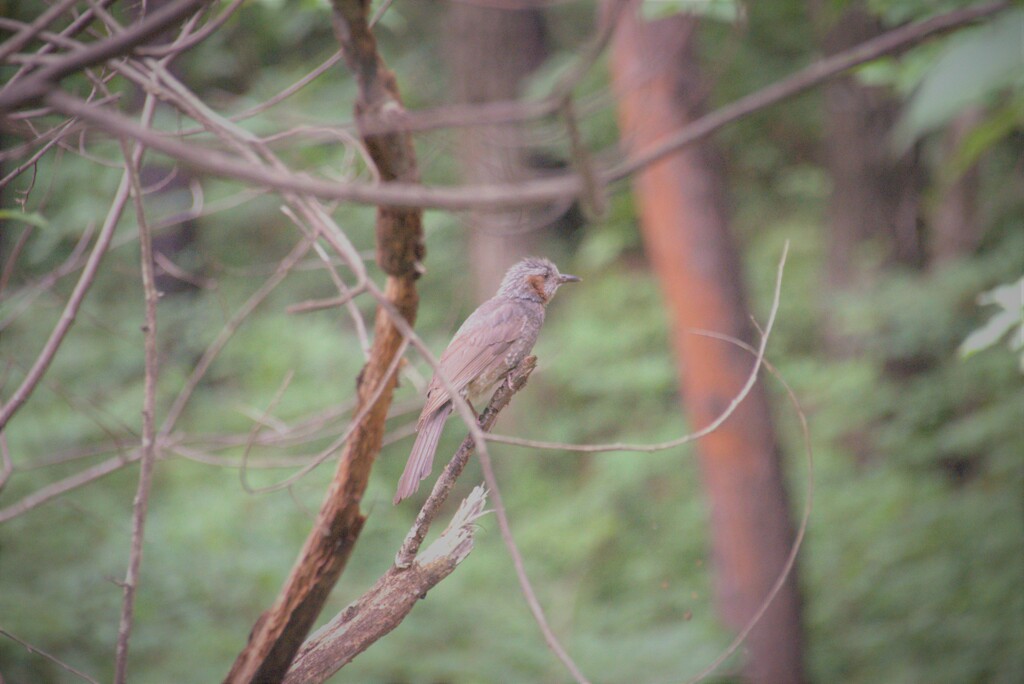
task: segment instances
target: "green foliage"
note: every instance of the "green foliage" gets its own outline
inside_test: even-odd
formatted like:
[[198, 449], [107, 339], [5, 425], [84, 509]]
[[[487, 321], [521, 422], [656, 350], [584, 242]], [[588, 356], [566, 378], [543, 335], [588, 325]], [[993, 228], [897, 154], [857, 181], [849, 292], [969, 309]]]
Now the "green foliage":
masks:
[[986, 25], [962, 33], [951, 40], [945, 50], [929, 67], [912, 98], [894, 135], [898, 145], [905, 147], [921, 136], [938, 128], [969, 107], [988, 104], [995, 95], [1008, 88], [1013, 88], [1019, 94], [1024, 87], [1024, 55], [1020, 48], [1024, 35], [1024, 10], [1014, 10], [1002, 13]]
[[641, 5], [641, 13], [644, 18], [651, 21], [682, 13], [695, 15], [707, 19], [730, 23], [735, 22], [744, 16], [744, 5], [736, 0], [644, 0]]
[[1018, 426], [1024, 407], [1013, 355], [997, 348], [963, 362], [954, 351], [972, 321], [965, 311], [975, 291], [1013, 271], [1020, 247], [1019, 233], [989, 254], [928, 276], [896, 274], [844, 302], [834, 311], [852, 336], [865, 342], [861, 357], [843, 362], [781, 369], [815, 408], [811, 422], [818, 437], [816, 500], [805, 578], [813, 673], [822, 681], [1013, 682], [1022, 676], [1020, 644], [1024, 626], [1024, 603], [1012, 588], [1024, 571], [1021, 536], [1024, 438]]
[[[1024, 353], [1024, 277], [1016, 282], [999, 286], [978, 296], [979, 305], [994, 305], [1000, 307], [983, 326], [973, 331], [961, 344], [959, 350], [963, 356], [968, 357], [992, 346], [1010, 334], [1009, 346], [1012, 350]], [[1024, 373], [1024, 356], [1022, 356], [1021, 369]]]

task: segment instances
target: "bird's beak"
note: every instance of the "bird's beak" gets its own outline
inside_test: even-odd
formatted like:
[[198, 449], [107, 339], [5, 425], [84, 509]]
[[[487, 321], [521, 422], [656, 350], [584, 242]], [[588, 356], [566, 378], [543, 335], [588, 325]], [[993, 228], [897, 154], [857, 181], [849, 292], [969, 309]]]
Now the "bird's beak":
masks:
[[559, 279], [559, 283], [563, 284], [571, 282], [581, 282], [581, 278], [577, 276], [573, 275], [565, 274], [560, 274]]

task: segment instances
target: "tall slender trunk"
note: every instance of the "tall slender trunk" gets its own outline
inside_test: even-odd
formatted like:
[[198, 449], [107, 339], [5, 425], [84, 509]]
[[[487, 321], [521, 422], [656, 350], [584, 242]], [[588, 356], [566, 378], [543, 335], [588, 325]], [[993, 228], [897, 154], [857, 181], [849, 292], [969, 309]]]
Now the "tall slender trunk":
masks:
[[[546, 35], [541, 10], [531, 8], [503, 9], [457, 1], [451, 5], [449, 12], [450, 47], [448, 51], [456, 100], [465, 103], [482, 103], [514, 99], [519, 95], [523, 80], [542, 63], [546, 55]], [[489, 298], [496, 290], [504, 273], [511, 264], [534, 251], [538, 237], [527, 211], [476, 211], [468, 215], [470, 257], [477, 300]], [[469, 183], [507, 182], [523, 178], [527, 173], [521, 130], [516, 124], [465, 128], [460, 131], [458, 150], [464, 176]]]
[[[742, 286], [738, 255], [729, 232], [724, 174], [721, 161], [709, 143], [692, 146], [640, 173], [634, 182], [646, 251], [664, 291], [674, 327], [674, 346], [686, 412], [695, 427], [707, 424], [722, 412], [743, 384], [752, 360], [746, 353], [727, 344], [686, 333], [689, 328], [710, 329], [748, 340], [752, 337]], [[759, 608], [782, 569], [793, 538], [778, 449], [765, 393], [758, 384], [725, 425], [695, 445], [712, 518], [712, 542], [719, 608], [725, 623], [739, 630]], [[702, 114], [699, 65], [694, 44], [695, 19], [683, 15], [646, 23], [627, 11], [619, 25], [613, 47], [613, 85], [618, 94], [620, 128], [631, 152], [638, 152]], [[800, 603], [795, 574], [791, 575], [747, 641], [749, 657], [744, 671], [751, 682], [778, 683], [803, 681]]]
[[[891, 142], [891, 132], [900, 115], [901, 103], [888, 88], [866, 85], [854, 75], [845, 75], [824, 85], [825, 120], [823, 145], [825, 161], [832, 183], [826, 230], [826, 264], [824, 278], [826, 342], [833, 353], [848, 354], [855, 345], [833, 326], [834, 319], [827, 316], [834, 295], [862, 288], [872, 280], [877, 268], [892, 264], [920, 267], [926, 262], [920, 219], [920, 192], [924, 177], [916, 148], [897, 156]], [[822, 49], [827, 55], [840, 52], [875, 37], [883, 31], [882, 23], [857, 0], [849, 5], [821, 38]]]

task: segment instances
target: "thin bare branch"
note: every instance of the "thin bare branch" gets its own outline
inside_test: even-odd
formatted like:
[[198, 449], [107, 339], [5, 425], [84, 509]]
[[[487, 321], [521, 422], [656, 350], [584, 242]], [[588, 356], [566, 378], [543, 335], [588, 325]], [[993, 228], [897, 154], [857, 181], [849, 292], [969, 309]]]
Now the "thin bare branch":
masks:
[[217, 31], [241, 6], [245, 0], [234, 0], [216, 17], [205, 24], [201, 29], [190, 35], [185, 33], [169, 45], [149, 46], [140, 46], [135, 52], [144, 56], [157, 58], [164, 57], [173, 57], [195, 46]]
[[[83, 256], [91, 240], [95, 228], [95, 224], [89, 223], [69, 255], [59, 266], [43, 276], [38, 280], [15, 291], [7, 299], [21, 298], [12, 308], [6, 318], [0, 320], [0, 332], [5, 329], [25, 310], [29, 307], [34, 299], [44, 292], [50, 289], [59, 280], [83, 265]], [[18, 250], [17, 244], [11, 255], [13, 258]], [[9, 271], [5, 270], [4, 277], [8, 277]], [[8, 261], [9, 266], [13, 267], [13, 261]], [[27, 238], [28, 231], [22, 235]]]
[[[146, 519], [156, 453], [155, 410], [158, 375], [157, 324], [157, 304], [159, 296], [155, 282], [152, 237], [145, 214], [143, 192], [139, 176], [139, 170], [144, 148], [140, 145], [130, 146], [126, 140], [122, 145], [125, 157], [126, 172], [129, 176], [139, 233], [141, 270], [145, 306], [144, 341], [144, 388], [142, 414], [141, 462], [137, 490], [134, 498], [129, 562], [123, 585], [123, 600], [116, 647], [114, 683], [123, 684], [127, 681], [128, 648], [134, 623], [134, 604], [139, 582]], [[142, 120], [150, 120], [155, 112], [156, 98], [149, 94], [144, 102]]]
[[0, 432], [0, 465], [0, 492], [1, 494], [14, 469], [13, 462], [11, 457], [7, 440], [6, 432]]
[[0, 510], [0, 524], [12, 519], [68, 492], [95, 481], [136, 461], [140, 458], [140, 452], [134, 452], [130, 454], [113, 457], [87, 469], [46, 486], [24, 497], [18, 501]]
[[580, 206], [589, 220], [598, 221], [604, 216], [607, 210], [607, 199], [605, 193], [605, 186], [598, 181], [590, 152], [584, 142], [578, 123], [576, 111], [571, 97], [567, 97], [561, 108], [561, 112], [564, 119], [570, 143], [570, 152], [575, 167], [581, 179], [582, 185], [582, 192], [580, 196]]
[[[814, 483], [813, 450], [807, 417], [795, 393], [779, 372], [770, 362], [762, 358], [761, 362], [783, 387], [800, 423], [806, 466], [807, 490], [801, 520], [786, 560], [775, 582], [759, 607], [729, 645], [716, 659], [688, 681], [688, 684], [695, 684], [707, 678], [738, 649], [761, 619], [785, 583], [792, 571], [805, 538], [813, 506]], [[759, 352], [743, 341], [728, 335], [711, 331], [691, 329], [691, 333], [725, 341], [730, 343], [757, 357]], [[762, 338], [768, 331], [761, 331]]]
[[173, 403], [164, 419], [159, 431], [161, 437], [167, 436], [172, 431], [196, 388], [214, 361], [234, 334], [247, 318], [285, 278], [292, 268], [309, 251], [310, 241], [305, 238], [300, 240], [287, 256], [280, 262], [274, 274], [261, 285], [247, 300], [223, 327], [218, 335], [210, 344], [198, 362]]
[[[21, 407], [33, 392], [52, 362], [75, 319], [79, 309], [95, 278], [101, 261], [107, 250], [116, 227], [123, 213], [130, 191], [129, 173], [126, 169], [102, 228], [87, 262], [56, 326], [21, 384], [0, 411], [0, 430], [3, 430], [11, 418]], [[145, 129], [149, 122], [145, 118], [140, 128]]]
[[[87, 28], [95, 18], [94, 6], [105, 7], [112, 4], [115, 0], [97, 0], [82, 12], [64, 29], [60, 32], [59, 37], [63, 39], [74, 37]], [[37, 50], [35, 54], [40, 55], [48, 54], [57, 48], [57, 45], [45, 31], [41, 36], [47, 42]], [[30, 71], [30, 67], [24, 65], [9, 79], [8, 84], [12, 83], [20, 79]]]
[[52, 655], [40, 649], [17, 637], [6, 629], [0, 628], [0, 634], [10, 639], [23, 647], [30, 652], [39, 655], [55, 664], [61, 668], [92, 684], [98, 684], [97, 680], [84, 673]]
[[[41, 68], [22, 79], [7, 84], [0, 92], [0, 112], [7, 112], [38, 99], [53, 89], [58, 82], [67, 76], [111, 58], [125, 54], [148, 39], [162, 32], [204, 5], [209, 0], [177, 0], [149, 14], [146, 18], [114, 36], [69, 53], [50, 65]], [[103, 5], [94, 5], [93, 10]]]
[[44, 11], [34, 20], [9, 39], [0, 44], [0, 62], [4, 61], [11, 55], [21, 50], [62, 14], [75, 5], [79, 0], [61, 0]]

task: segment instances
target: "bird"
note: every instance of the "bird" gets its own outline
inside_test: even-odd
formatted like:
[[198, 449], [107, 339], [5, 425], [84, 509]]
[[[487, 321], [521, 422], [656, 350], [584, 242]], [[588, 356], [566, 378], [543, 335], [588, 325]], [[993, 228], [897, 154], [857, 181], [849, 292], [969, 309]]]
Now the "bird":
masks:
[[[509, 374], [532, 350], [544, 321], [546, 307], [562, 284], [581, 281], [580, 277], [560, 273], [555, 264], [546, 258], [528, 257], [513, 265], [506, 273], [495, 296], [481, 304], [462, 324], [439, 359], [438, 368], [453, 389], [468, 401], [476, 400]], [[417, 423], [417, 436], [393, 500], [396, 505], [416, 492], [421, 481], [429, 476], [440, 436], [453, 407], [449, 392], [436, 371], [428, 386], [426, 401]]]

